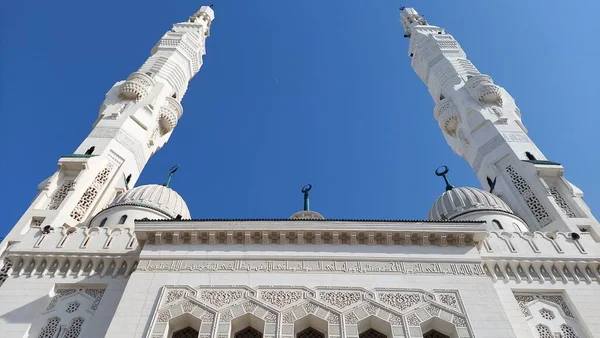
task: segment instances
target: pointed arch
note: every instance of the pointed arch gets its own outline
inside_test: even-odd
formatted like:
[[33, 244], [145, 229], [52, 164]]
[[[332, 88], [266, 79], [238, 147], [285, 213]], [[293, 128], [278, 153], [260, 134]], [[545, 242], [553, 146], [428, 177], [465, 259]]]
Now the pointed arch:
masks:
[[312, 314], [309, 314], [298, 319], [294, 323], [294, 338], [327, 338], [329, 330], [329, 323], [324, 319], [318, 317]]
[[181, 338], [188, 337], [183, 334], [189, 334], [194, 331], [199, 333], [201, 329], [202, 322], [201, 318], [198, 317], [193, 314], [189, 313], [184, 313], [172, 318], [168, 322], [168, 332], [167, 337], [172, 338], [180, 337]]
[[231, 333], [234, 338], [262, 338], [265, 331], [265, 321], [254, 314], [250, 312], [248, 312], [231, 320]]

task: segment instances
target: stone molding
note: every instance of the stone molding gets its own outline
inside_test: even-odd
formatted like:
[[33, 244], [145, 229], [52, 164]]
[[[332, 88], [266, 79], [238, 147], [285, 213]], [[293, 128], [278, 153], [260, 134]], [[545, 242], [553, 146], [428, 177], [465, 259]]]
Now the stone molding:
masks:
[[600, 261], [574, 261], [552, 260], [532, 260], [522, 259], [518, 260], [502, 259], [496, 260], [484, 260], [483, 265], [484, 270], [492, 279], [495, 282], [499, 281], [506, 282], [512, 281], [518, 283], [549, 282], [554, 283], [561, 282], [566, 284], [569, 283], [600, 283]]
[[[379, 224], [367, 222], [332, 222], [322, 221], [313, 223], [301, 222], [268, 222], [252, 221], [236, 222], [204, 222], [185, 221], [181, 222], [166, 222], [136, 223], [136, 234], [138, 241], [142, 240], [151, 245], [170, 244], [299, 244], [402, 245], [413, 245], [466, 246], [471, 245], [484, 239], [487, 233], [484, 224], [447, 224], [443, 222], [423, 225], [418, 223], [414, 224], [399, 223]], [[230, 226], [236, 230], [226, 230]], [[174, 238], [180, 239], [174, 242]]]
[[138, 262], [137, 257], [106, 254], [98, 255], [67, 255], [54, 252], [45, 255], [40, 253], [35, 255], [19, 255], [17, 256], [9, 255], [10, 259], [17, 263], [12, 266], [11, 275], [15, 278], [22, 276], [30, 277], [34, 276], [47, 277], [75, 277], [86, 276], [90, 277], [96, 275], [102, 278], [106, 276], [114, 278], [120, 275], [126, 278], [136, 269]]
[[453, 325], [461, 337], [474, 337], [458, 291], [454, 290], [434, 290], [428, 291], [416, 289], [378, 288], [371, 290], [353, 287], [335, 287], [321, 286], [310, 289], [299, 286], [259, 286], [255, 288], [244, 286], [212, 286], [164, 285], [160, 293], [157, 307], [151, 319], [150, 327], [147, 337], [161, 337], [168, 329], [168, 323], [179, 316], [187, 314], [200, 319], [201, 332], [219, 332], [218, 337], [231, 337], [231, 322], [240, 317], [250, 315], [261, 320], [264, 326], [259, 328], [265, 337], [294, 338], [287, 333], [294, 332], [294, 324], [306, 316], [313, 316], [326, 322], [330, 338], [355, 337], [348, 332], [357, 332], [356, 327], [358, 323], [371, 317], [376, 317], [390, 324], [395, 337], [414, 336], [413, 332], [420, 331], [420, 325], [431, 318], [435, 317]]
[[311, 260], [220, 260], [141, 260], [136, 268], [138, 272], [250, 272], [295, 273], [357, 273], [361, 274], [372, 273], [383, 273], [413, 275], [454, 275], [477, 276], [487, 276], [480, 263], [470, 262], [457, 263], [447, 262], [419, 262], [397, 261], [361, 261]]

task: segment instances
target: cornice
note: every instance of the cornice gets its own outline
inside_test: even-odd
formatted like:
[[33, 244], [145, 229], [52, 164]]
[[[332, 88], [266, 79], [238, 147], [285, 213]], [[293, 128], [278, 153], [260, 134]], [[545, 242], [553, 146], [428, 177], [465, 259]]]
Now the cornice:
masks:
[[357, 245], [361, 244], [372, 245], [418, 245], [461, 246], [472, 245], [484, 239], [487, 234], [485, 227], [482, 222], [427, 222], [427, 224], [414, 222], [410, 223], [393, 221], [382, 222], [374, 221], [325, 221], [289, 220], [283, 221], [278, 220], [266, 221], [262, 220], [226, 221], [148, 221], [136, 222], [135, 231], [138, 241], [144, 241], [148, 244], [293, 244], [344, 244]]

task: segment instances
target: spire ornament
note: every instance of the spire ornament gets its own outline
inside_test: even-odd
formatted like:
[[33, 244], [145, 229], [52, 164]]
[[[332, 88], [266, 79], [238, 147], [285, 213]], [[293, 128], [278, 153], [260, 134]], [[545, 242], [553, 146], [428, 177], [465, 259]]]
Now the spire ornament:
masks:
[[452, 190], [455, 187], [451, 184], [450, 184], [446, 176], [449, 171], [449, 169], [448, 167], [444, 165], [437, 168], [435, 172], [436, 176], [442, 176], [446, 184], [446, 188], [445, 186], [446, 191]]
[[172, 177], [177, 170], [179, 169], [179, 165], [174, 165], [168, 172], [168, 177], [166, 183], [163, 185], [168, 188], [172, 179]]
[[309, 195], [309, 191], [312, 189], [312, 185], [310, 184], [306, 184], [301, 190], [301, 191], [303, 194], [304, 199], [303, 208], [304, 211], [309, 211], [310, 209]]

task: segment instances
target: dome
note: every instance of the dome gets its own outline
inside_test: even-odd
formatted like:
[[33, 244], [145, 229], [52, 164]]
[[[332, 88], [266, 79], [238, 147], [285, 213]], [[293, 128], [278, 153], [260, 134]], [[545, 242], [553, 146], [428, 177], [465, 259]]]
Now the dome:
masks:
[[176, 218], [180, 214], [182, 219], [191, 219], [190, 213], [186, 203], [178, 193], [166, 186], [153, 184], [136, 187], [118, 196], [108, 207], [113, 207], [123, 205], [132, 205], [145, 207], [159, 211], [167, 215], [172, 218]]
[[295, 213], [289, 218], [292, 219], [308, 219], [319, 220], [323, 220], [324, 218], [320, 213], [313, 211], [307, 210], [303, 210]]
[[436, 201], [430, 209], [428, 216], [428, 220], [451, 220], [457, 217], [471, 212], [482, 211], [498, 211], [512, 214], [512, 211], [508, 205], [498, 197], [486, 191], [480, 189], [469, 187], [461, 187], [459, 188], [452, 188], [443, 193]]

